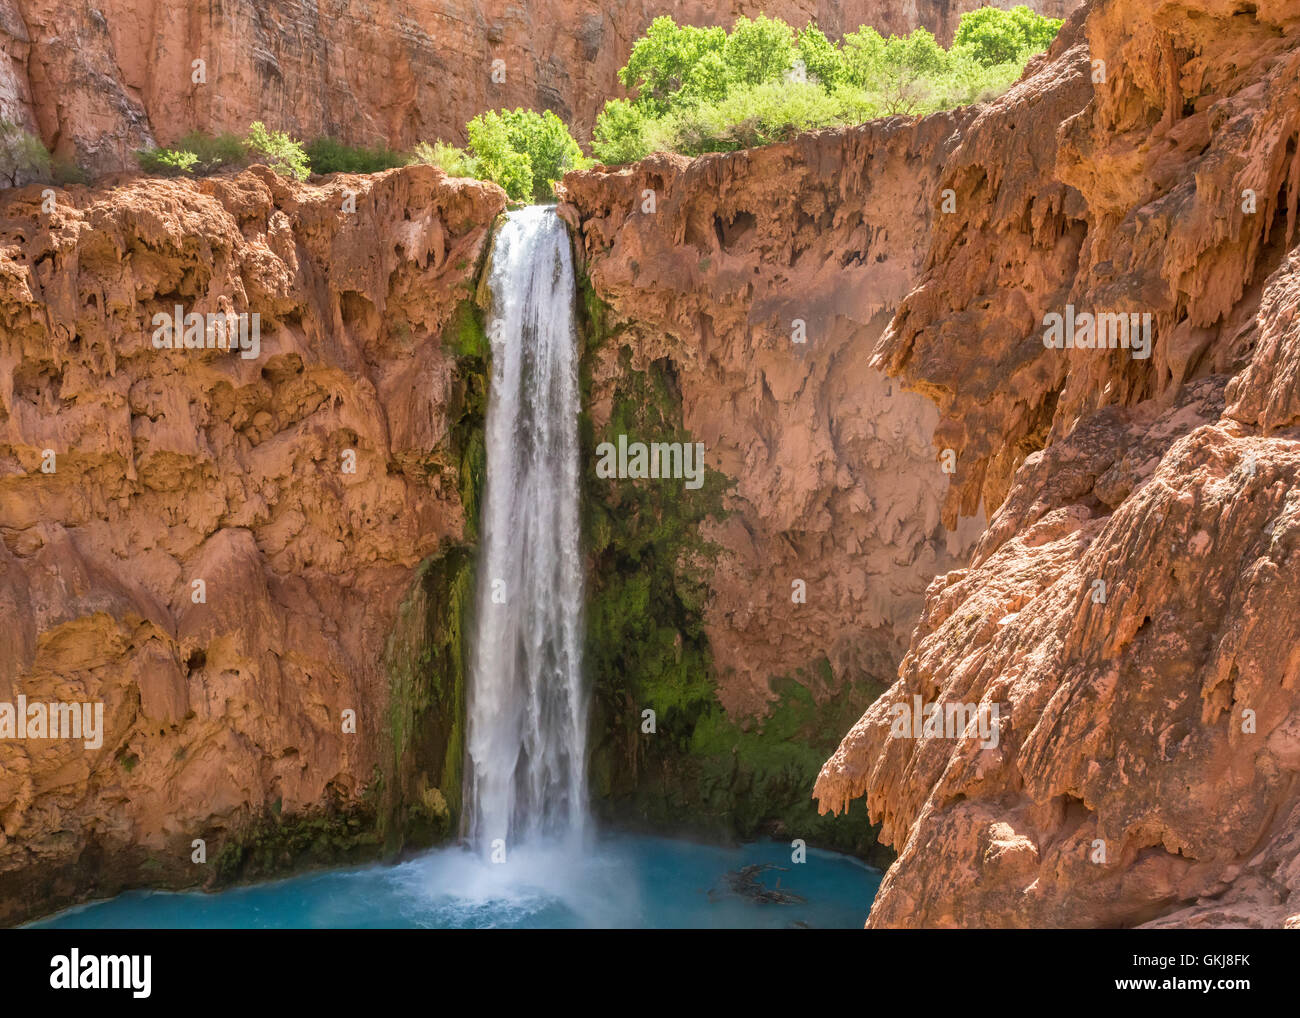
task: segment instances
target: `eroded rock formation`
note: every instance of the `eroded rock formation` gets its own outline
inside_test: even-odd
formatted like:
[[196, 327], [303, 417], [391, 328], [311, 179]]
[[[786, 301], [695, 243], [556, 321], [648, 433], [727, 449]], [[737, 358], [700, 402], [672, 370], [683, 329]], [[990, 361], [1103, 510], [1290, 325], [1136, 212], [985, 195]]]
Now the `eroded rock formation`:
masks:
[[[202, 883], [248, 818], [316, 816], [322, 837], [339, 833], [317, 814], [362, 815], [373, 834], [376, 785], [393, 724], [384, 650], [418, 562], [465, 535], [465, 508], [455, 432], [467, 407], [466, 380], [445, 337], [470, 299], [490, 225], [505, 203], [501, 189], [417, 166], [370, 177], [336, 177], [324, 186], [293, 185], [256, 166], [237, 176], [194, 181], [139, 180], [104, 189], [62, 189], [49, 209], [38, 187], [9, 193], [0, 203], [0, 701], [104, 702], [105, 723], [98, 748], [67, 740], [0, 740], [0, 922], [133, 883]], [[219, 350], [155, 349], [155, 313], [258, 313], [261, 356], [249, 358]], [[191, 864], [193, 838], [208, 838], [209, 866]], [[356, 712], [356, 734], [344, 733], [344, 710]]]
[[[386, 143], [406, 149], [419, 140], [464, 140], [464, 124], [485, 108], [554, 108], [585, 142], [603, 101], [618, 92], [617, 71], [625, 63], [632, 43], [659, 14], [671, 14], [681, 23], [729, 25], [736, 16], [764, 13], [801, 25], [813, 20], [836, 36], [865, 24], [898, 34], [923, 25], [948, 40], [962, 12], [981, 5], [983, 0], [735, 0], [727, 2], [642, 0], [613, 4], [582, 0], [507, 3], [502, 0], [347, 0], [321, 5], [294, 0], [99, 0], [95, 5], [54, 0], [0, 0], [0, 114], [38, 131], [55, 152], [96, 172], [134, 167], [133, 151], [148, 143], [169, 144], [191, 130], [243, 132], [254, 119], [307, 138], [330, 134], [354, 144]], [[1040, 12], [1059, 17], [1079, 0], [1030, 0]]]
[[[1300, 191], [1300, 10], [1289, 2], [1095, 3], [1068, 26], [1048, 60], [969, 125], [938, 184], [957, 192], [958, 213], [936, 221], [925, 275], [878, 344], [874, 362], [933, 399], [943, 412], [937, 439], [960, 454], [946, 518], [984, 503], [992, 517], [968, 567], [935, 579], [896, 685], [868, 711], [824, 768], [816, 790], [824, 808], [841, 810], [860, 796], [900, 853], [872, 909], [869, 926], [1282, 925], [1300, 910], [1296, 857], [1300, 712], [1300, 612], [1300, 424], [1297, 215]], [[1069, 305], [1081, 312], [1149, 314], [1154, 352], [1144, 359], [1127, 349], [1046, 348], [1044, 317]], [[917, 696], [928, 702], [1000, 705], [1000, 740], [891, 737], [892, 708]]]

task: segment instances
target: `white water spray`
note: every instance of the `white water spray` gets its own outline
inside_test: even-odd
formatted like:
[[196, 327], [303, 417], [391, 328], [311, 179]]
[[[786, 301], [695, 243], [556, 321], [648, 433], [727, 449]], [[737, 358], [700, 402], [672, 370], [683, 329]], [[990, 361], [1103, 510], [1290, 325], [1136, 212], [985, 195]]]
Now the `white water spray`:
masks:
[[489, 278], [492, 306], [489, 322], [492, 368], [486, 427], [487, 473], [482, 518], [475, 638], [471, 654], [466, 789], [467, 835], [474, 848], [487, 852], [499, 838], [510, 850], [532, 838], [581, 839], [587, 816], [586, 759], [587, 698], [581, 680], [583, 573], [580, 557], [577, 344], [574, 320], [575, 284], [567, 230], [552, 207], [536, 206], [509, 213], [496, 239]]

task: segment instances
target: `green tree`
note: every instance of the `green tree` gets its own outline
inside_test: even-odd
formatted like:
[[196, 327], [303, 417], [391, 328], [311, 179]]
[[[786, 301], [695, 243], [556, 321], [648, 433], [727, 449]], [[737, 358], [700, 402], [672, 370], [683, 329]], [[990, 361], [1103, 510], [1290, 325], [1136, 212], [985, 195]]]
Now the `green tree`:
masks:
[[520, 201], [542, 201], [553, 196], [553, 185], [565, 172], [588, 164], [578, 144], [572, 137], [563, 121], [550, 110], [539, 112], [517, 109], [487, 112], [472, 120], [467, 127], [472, 154], [481, 161], [484, 173], [503, 187], [513, 200]]
[[879, 78], [886, 44], [884, 39], [877, 30], [869, 26], [862, 26], [858, 32], [848, 34], [844, 37], [842, 50], [845, 67], [845, 80], [856, 87], [865, 89], [872, 86]]
[[846, 80], [847, 68], [844, 53], [824, 35], [816, 25], [810, 24], [798, 32], [797, 58], [802, 64], [809, 79], [819, 83], [828, 93]]
[[723, 56], [730, 80], [743, 85], [756, 85], [766, 82], [780, 80], [792, 66], [796, 55], [794, 30], [783, 21], [760, 15], [757, 19], [738, 18], [726, 40], [723, 50]]
[[597, 159], [607, 164], [619, 164], [639, 160], [650, 152], [646, 134], [646, 118], [640, 108], [626, 99], [612, 99], [597, 116], [593, 129], [592, 152]]
[[917, 114], [934, 97], [936, 80], [948, 69], [948, 54], [937, 42], [932, 34], [924, 29], [918, 29], [906, 36], [892, 36], [886, 40], [879, 64], [879, 75], [874, 86], [884, 110], [889, 114]]
[[473, 119], [467, 127], [471, 150], [478, 163], [481, 176], [500, 185], [512, 201], [527, 201], [532, 198], [534, 173], [531, 161], [526, 152], [521, 151], [512, 143], [509, 130], [503, 118], [497, 113], [489, 112]]
[[710, 50], [704, 53], [687, 72], [680, 90], [672, 96], [671, 105], [694, 102], [714, 102], [725, 98], [730, 88], [730, 73], [721, 51]]
[[954, 46], [971, 54], [978, 62], [988, 67], [1016, 62], [1022, 64], [1029, 54], [1045, 49], [1051, 44], [1063, 24], [1063, 20], [1042, 17], [1025, 5], [1018, 5], [1009, 11], [993, 7], [984, 7], [962, 15], [954, 40]]
[[693, 154], [728, 150], [783, 139], [800, 130], [861, 122], [886, 114], [917, 115], [981, 100], [1004, 91], [1019, 75], [1030, 52], [1049, 44], [1062, 22], [1043, 18], [1023, 6], [1007, 11], [992, 9], [964, 16], [959, 37], [966, 42], [946, 51], [927, 30], [886, 38], [867, 25], [835, 44], [811, 22], [797, 32], [779, 19], [738, 17], [731, 31], [679, 27], [668, 17], [657, 18], [645, 36], [634, 44], [628, 65], [620, 72], [623, 84], [635, 93], [631, 100], [610, 100], [596, 121], [592, 150], [605, 162], [627, 162], [659, 149]]
[[707, 54], [715, 53], [721, 56], [727, 38], [725, 30], [719, 27], [705, 28], [677, 25], [668, 15], [655, 18], [645, 35], [635, 42], [626, 65], [619, 72], [620, 82], [630, 91], [634, 92], [637, 105], [655, 115], [662, 115], [669, 107], [671, 97], [686, 85], [693, 69]]

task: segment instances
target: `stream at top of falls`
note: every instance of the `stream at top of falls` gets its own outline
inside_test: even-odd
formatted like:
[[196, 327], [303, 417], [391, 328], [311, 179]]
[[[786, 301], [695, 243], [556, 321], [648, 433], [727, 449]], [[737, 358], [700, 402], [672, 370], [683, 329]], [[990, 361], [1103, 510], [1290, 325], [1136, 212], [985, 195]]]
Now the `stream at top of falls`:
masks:
[[882, 875], [854, 858], [808, 848], [797, 863], [790, 842], [765, 841], [727, 848], [668, 838], [592, 831], [588, 816], [586, 757], [588, 695], [581, 670], [583, 570], [580, 535], [576, 289], [567, 229], [552, 207], [536, 206], [510, 212], [495, 239], [488, 282], [492, 300], [487, 330], [492, 359], [486, 430], [487, 461], [473, 635], [470, 645], [462, 844], [434, 849], [400, 863], [329, 870], [211, 893], [131, 891], [110, 900], [79, 906], [31, 925], [60, 928], [628, 928], [862, 927]]

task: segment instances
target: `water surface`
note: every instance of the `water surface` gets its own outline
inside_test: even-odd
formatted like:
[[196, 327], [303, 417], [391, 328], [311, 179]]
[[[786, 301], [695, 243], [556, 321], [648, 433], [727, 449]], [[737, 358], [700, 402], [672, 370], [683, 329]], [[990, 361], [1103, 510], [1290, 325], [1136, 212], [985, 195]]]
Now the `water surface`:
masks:
[[[616, 835], [604, 837], [585, 853], [540, 847], [522, 848], [501, 865], [488, 862], [480, 854], [459, 848], [438, 849], [394, 866], [378, 865], [318, 872], [285, 880], [236, 888], [214, 894], [134, 891], [106, 901], [78, 907], [32, 925], [53, 928], [862, 928], [881, 875], [854, 858], [808, 849], [806, 862], [792, 865], [787, 842], [763, 842], [723, 848], [658, 837]], [[803, 904], [761, 904], [729, 891], [725, 875], [747, 865], [783, 866], [755, 875], [761, 885], [806, 898]]]

